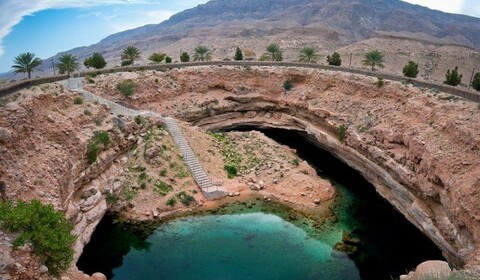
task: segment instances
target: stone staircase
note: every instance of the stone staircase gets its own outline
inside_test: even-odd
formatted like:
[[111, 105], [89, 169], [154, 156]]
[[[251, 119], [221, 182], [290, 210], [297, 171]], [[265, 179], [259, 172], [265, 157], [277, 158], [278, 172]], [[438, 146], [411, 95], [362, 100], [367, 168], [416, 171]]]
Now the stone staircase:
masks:
[[72, 90], [80, 92], [85, 100], [94, 101], [107, 106], [114, 115], [133, 116], [156, 117], [162, 119], [166, 124], [168, 130], [181, 153], [183, 158], [193, 177], [207, 199], [211, 200], [220, 198], [227, 195], [226, 191], [219, 190], [218, 185], [213, 183], [204, 169], [182, 132], [175, 119], [168, 117], [164, 118], [158, 113], [150, 111], [140, 111], [124, 107], [124, 106], [96, 95], [83, 89], [83, 78], [73, 78], [60, 82], [57, 82]]
[[175, 119], [168, 117], [164, 118], [168, 130], [174, 140], [180, 151], [185, 162], [193, 176], [193, 177], [203, 192], [207, 199], [214, 199], [228, 195], [223, 191], [218, 189], [218, 185], [214, 184], [202, 166], [183, 134]]

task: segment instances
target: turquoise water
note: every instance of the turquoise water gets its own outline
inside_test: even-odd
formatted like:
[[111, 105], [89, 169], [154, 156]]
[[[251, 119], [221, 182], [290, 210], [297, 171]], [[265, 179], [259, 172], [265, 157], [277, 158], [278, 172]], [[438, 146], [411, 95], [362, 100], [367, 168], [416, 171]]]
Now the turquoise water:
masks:
[[360, 279], [354, 262], [349, 259], [347, 255], [337, 255], [334, 261], [331, 256], [332, 247], [318, 239], [308, 237], [305, 231], [275, 215], [262, 213], [251, 213], [230, 215], [193, 217], [170, 222], [162, 226], [145, 241], [151, 244], [148, 250], [133, 249], [125, 256], [122, 267], [113, 269], [113, 279], [149, 279], [153, 277], [157, 279]]
[[[443, 259], [438, 249], [384, 200], [377, 195], [372, 186], [358, 174], [325, 152], [311, 145], [295, 135], [282, 132], [268, 131], [270, 137], [296, 148], [299, 156], [306, 160], [316, 168], [320, 176], [331, 181], [338, 190], [339, 195], [329, 213], [306, 217], [283, 206], [259, 201], [232, 204], [215, 212], [178, 219], [147, 229], [136, 226], [125, 226], [114, 222], [114, 217], [108, 217], [103, 220], [92, 237], [77, 265], [82, 270], [88, 273], [101, 271], [110, 279], [351, 279], [394, 279], [423, 261], [433, 259]], [[335, 249], [337, 243], [341, 242], [343, 234], [348, 234], [357, 242], [353, 250], [341, 251]]]

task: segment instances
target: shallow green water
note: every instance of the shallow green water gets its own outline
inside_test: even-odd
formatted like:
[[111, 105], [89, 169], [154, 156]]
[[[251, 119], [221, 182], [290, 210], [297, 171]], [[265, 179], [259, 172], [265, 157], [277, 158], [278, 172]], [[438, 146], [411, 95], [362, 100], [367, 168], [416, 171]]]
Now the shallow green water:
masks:
[[[146, 231], [113, 223], [113, 217], [108, 217], [101, 223], [77, 264], [80, 269], [88, 273], [101, 271], [111, 279], [369, 279], [393, 279], [425, 260], [442, 258], [438, 249], [412, 225], [375, 193], [373, 187], [356, 173], [328, 154], [291, 135], [285, 141], [283, 132], [280, 136], [274, 134], [270, 136], [278, 141], [294, 142], [300, 156], [314, 165], [321, 176], [331, 181], [340, 193], [329, 216], [305, 217], [282, 206], [259, 201], [232, 204], [214, 213], [183, 218], [164, 223], [153, 231]], [[362, 241], [354, 253], [348, 254], [333, 249], [336, 243], [341, 241], [345, 232]]]

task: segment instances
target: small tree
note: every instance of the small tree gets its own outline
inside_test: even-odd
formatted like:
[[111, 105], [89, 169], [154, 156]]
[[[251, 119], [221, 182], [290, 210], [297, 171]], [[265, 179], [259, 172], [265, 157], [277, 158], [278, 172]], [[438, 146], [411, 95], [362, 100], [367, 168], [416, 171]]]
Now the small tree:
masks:
[[167, 55], [163, 53], [153, 53], [149, 58], [149, 60], [153, 62], [158, 63], [162, 62], [166, 57]]
[[408, 64], [405, 65], [403, 69], [403, 74], [405, 77], [416, 78], [419, 72], [418, 67], [418, 63], [412, 62], [414, 61], [409, 61]]
[[362, 61], [365, 66], [371, 66], [371, 70], [373, 71], [375, 70], [375, 66], [377, 66], [381, 68], [384, 68], [384, 64], [383, 66], [384, 60], [384, 55], [378, 50], [373, 50], [365, 54], [365, 59]]
[[313, 47], [304, 47], [301, 51], [299, 58], [299, 62], [312, 63], [316, 63], [319, 57], [317, 49], [316, 49]]
[[31, 74], [34, 70], [34, 69], [40, 65], [41, 65], [42, 61], [40, 58], [36, 58], [34, 53], [27, 52], [21, 54], [14, 58], [13, 62], [14, 62], [13, 68], [15, 74], [20, 73], [27, 73], [29, 79], [31, 78]]
[[256, 56], [256, 54], [253, 50], [249, 49], [244, 49], [243, 53], [244, 55], [244, 59], [247, 60], [254, 60]]
[[267, 52], [263, 54], [261, 58], [263, 57], [264, 59], [268, 57], [269, 59], [267, 60], [276, 61], [282, 61], [283, 59], [283, 55], [279, 45], [275, 43], [270, 43], [266, 48], [266, 50]]
[[84, 61], [84, 65], [88, 68], [92, 67], [96, 69], [103, 69], [107, 64], [106, 60], [104, 58], [100, 53], [96, 52], [94, 52], [91, 57], [86, 58]]
[[121, 56], [122, 62], [122, 66], [133, 65], [134, 65], [134, 61], [140, 58], [140, 53], [139, 49], [132, 45], [130, 45], [123, 49]]
[[77, 58], [71, 54], [63, 54], [59, 59], [60, 63], [56, 64], [56, 66], [61, 74], [67, 73], [68, 77], [73, 72], [79, 68], [79, 63], [77, 62]]
[[472, 82], [472, 86], [476, 91], [480, 91], [480, 72], [477, 72], [474, 77], [473, 81]]
[[234, 60], [238, 61], [242, 61], [243, 59], [243, 55], [242, 50], [238, 47], [237, 46], [234, 58]]
[[193, 58], [194, 61], [210, 61], [212, 58], [212, 54], [210, 49], [204, 45], [200, 45], [196, 47], [194, 51]]
[[73, 251], [72, 247], [76, 239], [71, 233], [73, 226], [65, 217], [63, 213], [55, 210], [52, 205], [43, 205], [39, 200], [32, 200], [30, 203], [19, 201], [16, 206], [9, 202], [0, 202], [0, 228], [20, 234], [13, 243], [14, 247], [22, 246], [27, 243], [31, 244], [33, 251], [48, 268], [51, 275], [57, 277], [68, 268], [73, 258]]
[[342, 62], [340, 54], [336, 52], [334, 52], [331, 57], [329, 54], [327, 57], [327, 61], [329, 65], [336, 66], [341, 66]]
[[463, 75], [459, 74], [458, 71], [458, 66], [457, 66], [452, 70], [448, 69], [446, 75], [446, 79], [444, 82], [445, 84], [453, 86], [458, 86], [461, 82]]
[[181, 56], [180, 57], [180, 61], [183, 62], [189, 62], [190, 60], [190, 55], [186, 52], [182, 52]]

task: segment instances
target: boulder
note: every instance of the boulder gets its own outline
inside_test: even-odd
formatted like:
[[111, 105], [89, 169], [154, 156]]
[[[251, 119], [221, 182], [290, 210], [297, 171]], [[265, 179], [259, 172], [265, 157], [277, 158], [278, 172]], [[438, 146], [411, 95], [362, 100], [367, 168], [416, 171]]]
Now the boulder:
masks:
[[12, 133], [8, 129], [1, 127], [0, 128], [0, 143], [5, 143], [11, 141], [12, 137]]
[[106, 276], [104, 274], [97, 272], [98, 273], [94, 273], [90, 278], [92, 280], [107, 280]]
[[415, 279], [423, 279], [429, 277], [445, 278], [449, 276], [451, 273], [451, 269], [448, 264], [447, 262], [441, 261], [427, 261], [418, 265], [415, 271]]

